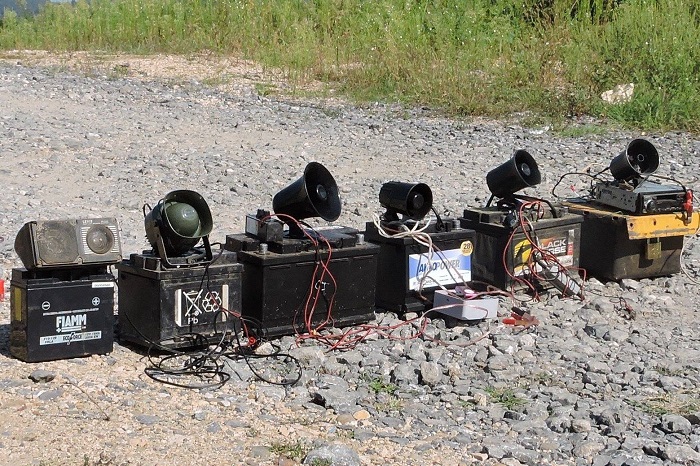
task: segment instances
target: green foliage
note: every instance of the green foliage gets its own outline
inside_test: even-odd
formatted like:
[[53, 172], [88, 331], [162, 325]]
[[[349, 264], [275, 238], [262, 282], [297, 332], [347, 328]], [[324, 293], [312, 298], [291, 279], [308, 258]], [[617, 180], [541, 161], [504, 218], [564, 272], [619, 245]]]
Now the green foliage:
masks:
[[491, 397], [492, 402], [500, 404], [507, 409], [512, 410], [524, 405], [526, 401], [516, 395], [513, 390], [509, 389], [501, 389], [489, 388], [485, 390], [487, 394]]
[[270, 450], [273, 453], [293, 460], [300, 461], [306, 456], [310, 448], [301, 441], [297, 441], [295, 442], [290, 442], [286, 443], [276, 442], [271, 445]]
[[368, 380], [368, 385], [371, 390], [375, 393], [384, 393], [394, 396], [399, 387], [395, 384], [389, 382], [385, 382], [382, 378], [378, 377]]
[[679, 392], [672, 394], [666, 394], [661, 396], [649, 397], [641, 400], [623, 399], [627, 404], [653, 416], [662, 416], [666, 414], [688, 415], [700, 411], [700, 399], [696, 394], [690, 393]]
[[[700, 131], [700, 51], [700, 6], [686, 0], [375, 0], [79, 0], [75, 6], [48, 3], [37, 17], [28, 18], [6, 11], [0, 27], [0, 49], [104, 50], [108, 51], [186, 53], [205, 51], [242, 56], [285, 71], [292, 81], [322, 80], [359, 100], [386, 100], [433, 106], [456, 115], [505, 115], [526, 111], [554, 120], [582, 114], [600, 115], [636, 127], [673, 128]], [[599, 95], [617, 84], [635, 83], [634, 98], [625, 104], [604, 104]]]

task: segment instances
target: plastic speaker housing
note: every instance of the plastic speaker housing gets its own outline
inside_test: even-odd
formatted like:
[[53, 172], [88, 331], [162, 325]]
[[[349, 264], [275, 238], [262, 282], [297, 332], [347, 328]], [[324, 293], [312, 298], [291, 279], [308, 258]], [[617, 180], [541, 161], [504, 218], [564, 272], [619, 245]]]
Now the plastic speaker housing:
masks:
[[487, 185], [491, 193], [498, 198], [505, 198], [524, 188], [535, 186], [541, 182], [541, 175], [535, 160], [527, 151], [521, 149], [515, 151], [513, 155], [508, 161], [493, 169], [487, 175]]

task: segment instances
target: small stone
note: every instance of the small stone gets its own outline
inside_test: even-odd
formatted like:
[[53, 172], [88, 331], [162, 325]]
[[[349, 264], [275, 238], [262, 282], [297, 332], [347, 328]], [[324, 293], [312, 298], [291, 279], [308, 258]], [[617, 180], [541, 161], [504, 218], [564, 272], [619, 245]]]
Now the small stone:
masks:
[[575, 433], [583, 433], [591, 431], [592, 426], [589, 420], [583, 419], [574, 419], [571, 423], [571, 431]]
[[366, 410], [364, 408], [353, 413], [352, 418], [358, 421], [368, 420], [371, 416], [370, 413]]
[[660, 428], [666, 432], [670, 433], [689, 434], [692, 430], [692, 425], [690, 421], [684, 417], [679, 415], [671, 414], [667, 414], [662, 417]]
[[269, 448], [265, 446], [252, 446], [250, 450], [250, 454], [252, 458], [266, 459], [270, 457], [271, 456], [271, 452]]
[[215, 422], [213, 422], [207, 426], [206, 431], [209, 433], [216, 433], [221, 431], [221, 427], [219, 423]]
[[63, 392], [63, 390], [58, 389], [56, 390], [48, 390], [42, 393], [38, 396], [39, 399], [43, 401], [48, 401], [53, 400], [59, 397]]
[[662, 449], [661, 456], [664, 459], [673, 462], [673, 464], [692, 465], [700, 464], [700, 454], [687, 445], [668, 445]]
[[605, 445], [601, 443], [594, 441], [585, 441], [574, 448], [573, 452], [576, 457], [590, 458], [596, 455], [600, 452], [605, 449]]
[[139, 423], [146, 425], [152, 425], [159, 422], [160, 420], [159, 416], [143, 414], [141, 415], [136, 415], [135, 418]]
[[49, 382], [55, 379], [56, 374], [50, 371], [38, 369], [31, 372], [28, 378], [37, 383], [42, 382]]
[[337, 444], [325, 445], [310, 451], [304, 459], [302, 464], [306, 465], [329, 464], [332, 466], [361, 466], [362, 464], [359, 455], [353, 450], [345, 445]]
[[339, 424], [350, 424], [356, 421], [354, 415], [347, 414], [345, 413], [346, 414], [341, 414], [337, 416], [336, 421]]
[[442, 371], [441, 367], [437, 363], [424, 361], [420, 365], [420, 374], [422, 383], [430, 386], [434, 386], [440, 383], [442, 379]]

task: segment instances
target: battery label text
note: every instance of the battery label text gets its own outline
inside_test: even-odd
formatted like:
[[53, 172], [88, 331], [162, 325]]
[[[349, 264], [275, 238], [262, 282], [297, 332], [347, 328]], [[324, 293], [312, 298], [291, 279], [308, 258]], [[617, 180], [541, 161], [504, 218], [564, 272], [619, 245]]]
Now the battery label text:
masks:
[[76, 333], [76, 332], [57, 335], [52, 335], [40, 337], [39, 342], [40, 345], [64, 344], [69, 345], [73, 342], [80, 341], [98, 340], [102, 338], [102, 331], [92, 331], [88, 332]]
[[465, 255], [461, 249], [454, 249], [438, 252], [418, 254], [411, 254], [408, 258], [408, 283], [409, 289], [416, 291], [425, 288], [433, 288], [440, 285], [449, 285], [463, 283], [471, 280], [471, 255]]

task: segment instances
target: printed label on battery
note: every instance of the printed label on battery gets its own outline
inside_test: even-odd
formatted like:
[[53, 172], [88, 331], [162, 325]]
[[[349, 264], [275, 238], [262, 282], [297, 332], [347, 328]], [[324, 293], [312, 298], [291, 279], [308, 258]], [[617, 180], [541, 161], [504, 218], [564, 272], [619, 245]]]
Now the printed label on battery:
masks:
[[114, 282], [108, 281], [104, 281], [100, 282], [92, 282], [92, 288], [114, 288]]
[[90, 331], [92, 332], [72, 333], [40, 337], [39, 344], [41, 345], [64, 344], [70, 345], [71, 342], [79, 341], [98, 340], [102, 338], [102, 331]]
[[431, 258], [428, 253], [420, 254], [411, 254], [408, 258], [408, 284], [410, 289], [415, 291], [424, 288], [431, 288], [441, 285], [450, 285], [471, 281], [471, 256], [463, 254], [462, 249], [452, 249], [433, 253]]
[[[570, 267], [574, 265], [574, 252], [575, 230], [571, 229], [564, 235], [541, 239], [539, 241], [539, 247], [544, 250], [555, 256], [558, 262], [565, 267]], [[540, 265], [530, 261], [531, 257], [532, 245], [526, 238], [515, 244], [514, 251], [513, 272], [515, 276], [521, 276], [527, 274], [540, 272], [542, 269]]]
[[178, 327], [193, 325], [203, 325], [212, 324], [216, 321], [225, 321], [229, 303], [229, 289], [228, 285], [222, 285], [220, 291], [214, 290], [187, 290], [179, 289], [175, 290], [175, 307], [174, 311], [175, 322]]

